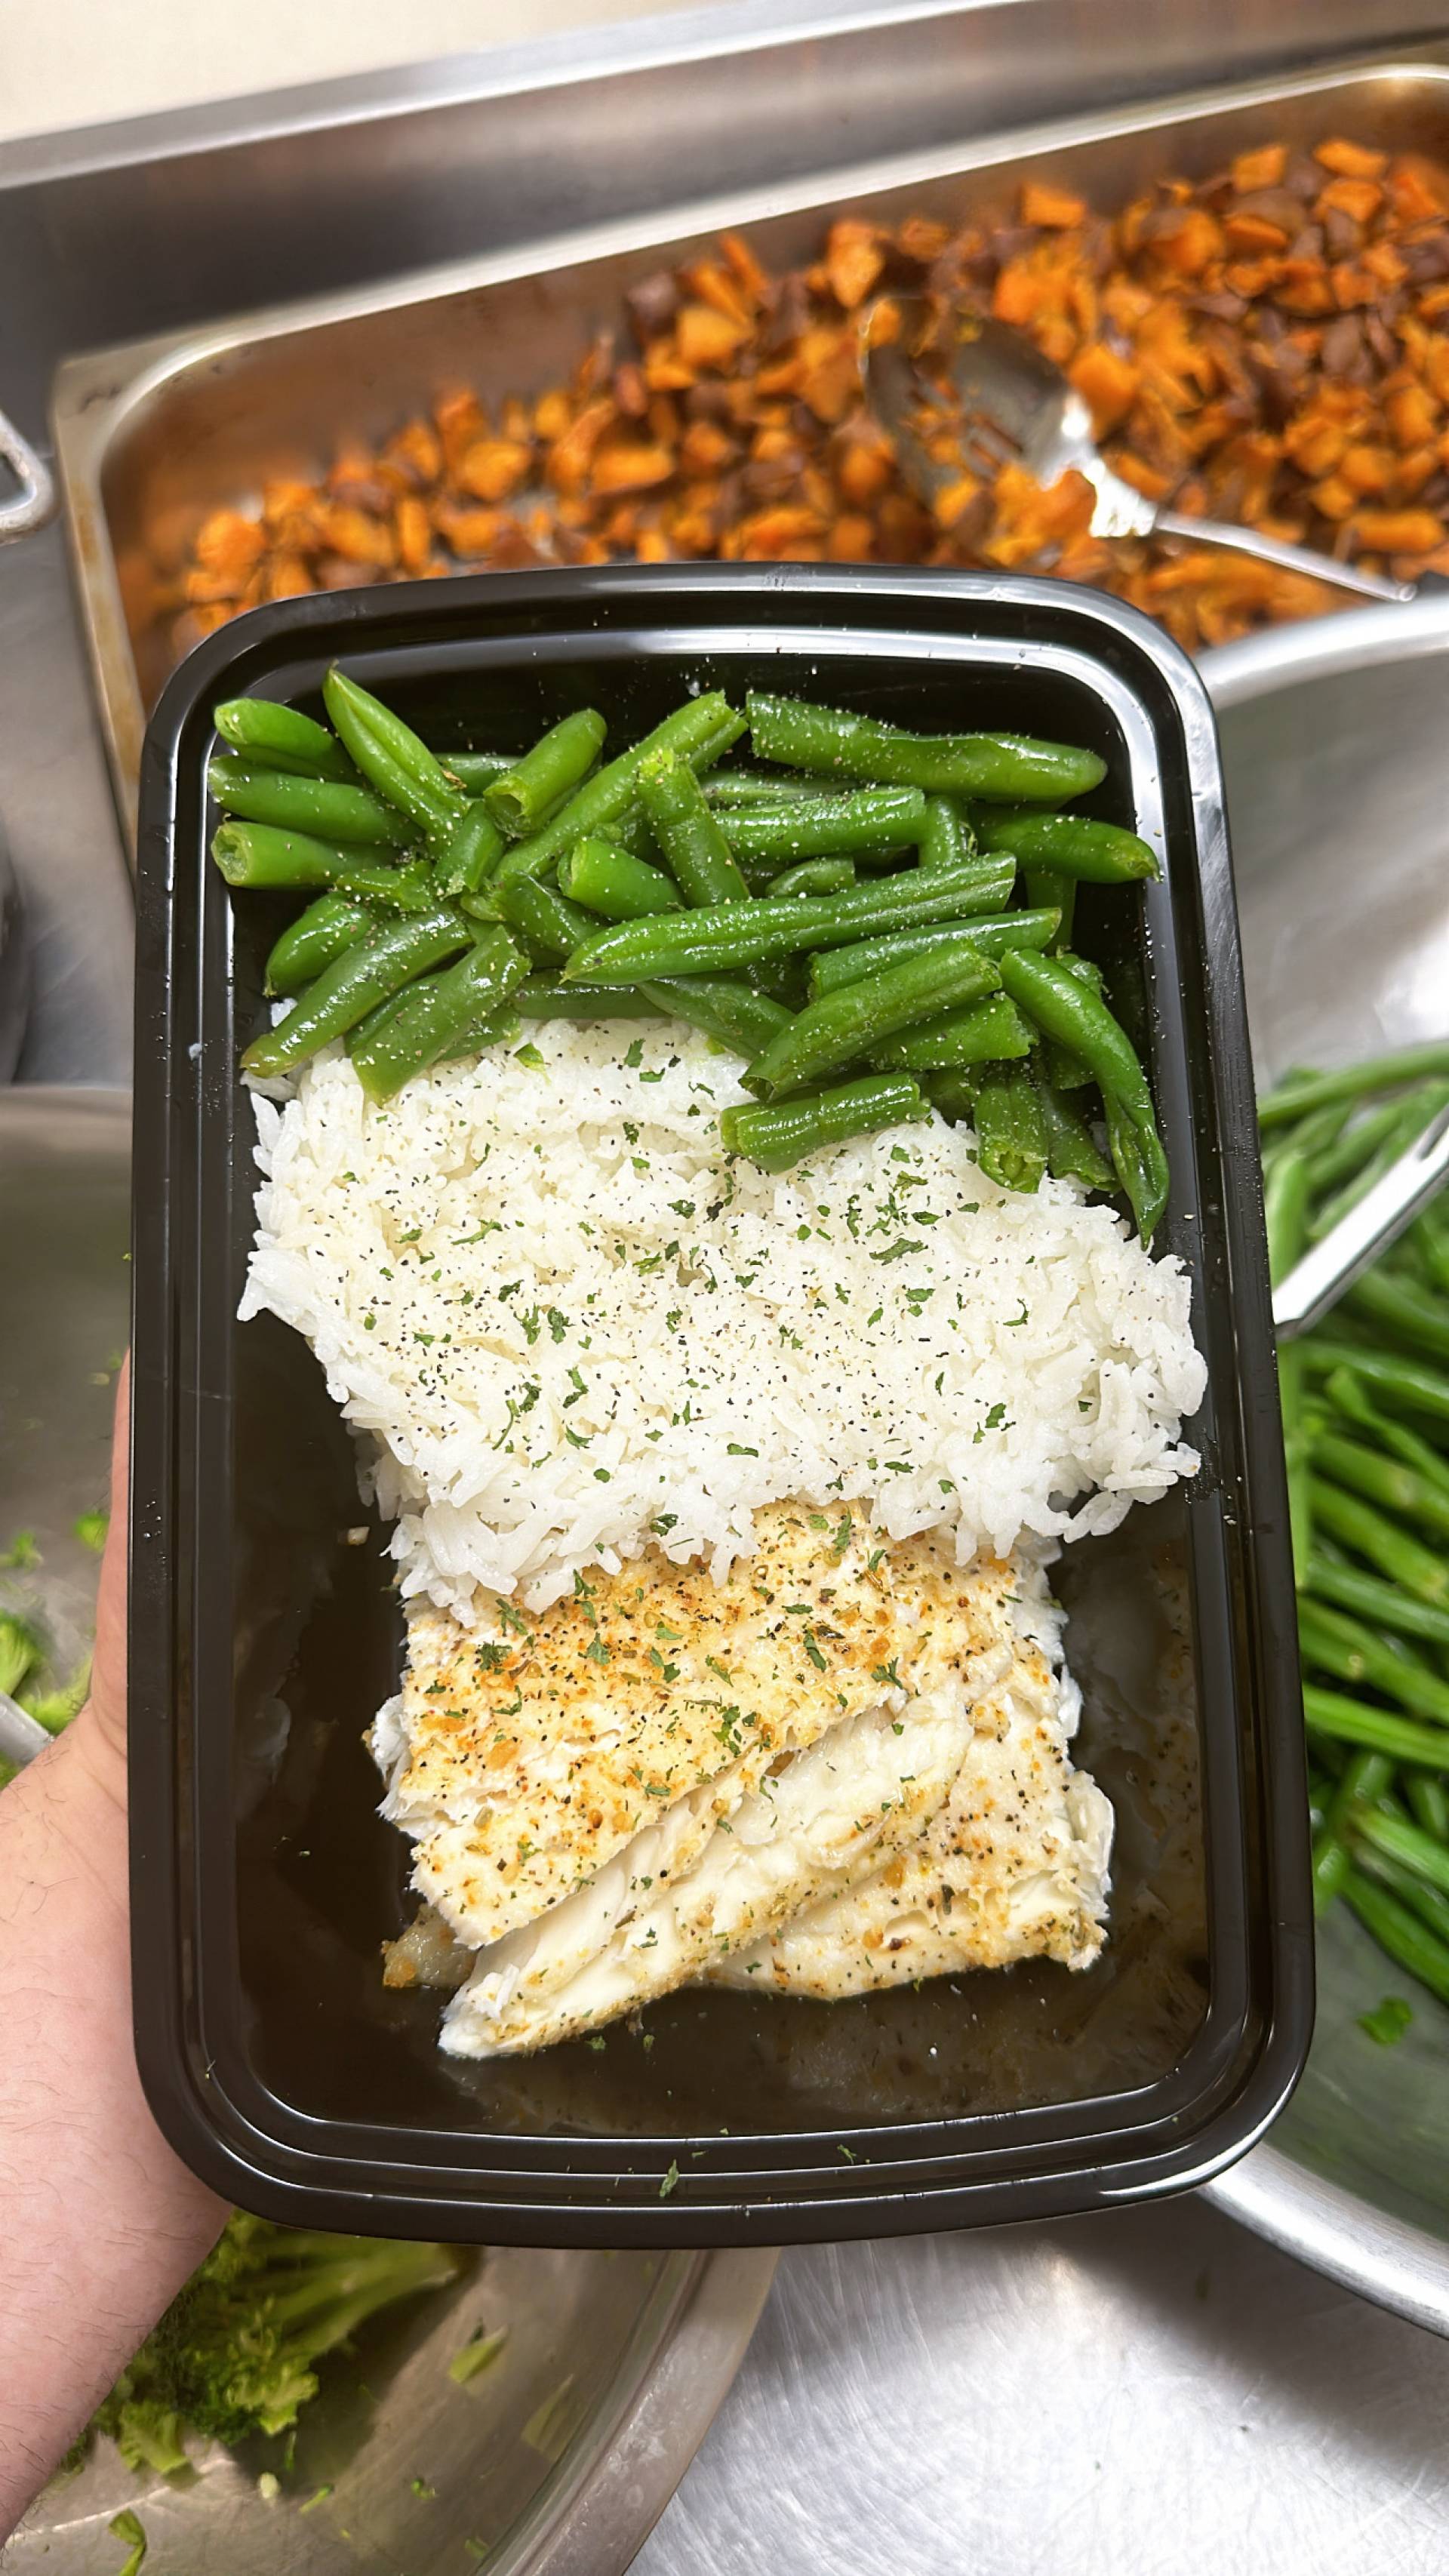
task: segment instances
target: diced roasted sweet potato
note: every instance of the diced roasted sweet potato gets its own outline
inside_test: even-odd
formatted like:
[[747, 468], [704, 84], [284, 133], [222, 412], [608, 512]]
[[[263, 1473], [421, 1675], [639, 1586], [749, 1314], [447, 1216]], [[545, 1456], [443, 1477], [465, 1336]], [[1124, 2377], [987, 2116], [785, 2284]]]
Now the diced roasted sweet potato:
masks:
[[266, 573], [267, 596], [274, 600], [309, 594], [315, 586], [305, 560], [301, 555], [279, 552], [270, 557]]
[[1140, 382], [1139, 368], [1131, 361], [1099, 340], [1084, 350], [1069, 369], [1070, 379], [1090, 408], [1096, 435], [1101, 438], [1117, 428], [1126, 417], [1136, 397]]
[[532, 460], [531, 447], [522, 441], [501, 437], [480, 439], [465, 451], [456, 469], [456, 479], [462, 491], [480, 501], [497, 503], [508, 498], [519, 489], [529, 472]]
[[749, 326], [703, 303], [685, 305], [679, 314], [675, 332], [675, 349], [680, 365], [691, 372], [722, 368], [728, 364], [749, 334]]
[[1360, 443], [1347, 445], [1337, 465], [1338, 475], [1359, 495], [1384, 492], [1394, 479], [1400, 462], [1397, 450], [1388, 446]]
[[616, 406], [611, 398], [603, 397], [587, 404], [574, 421], [558, 435], [548, 454], [545, 468], [548, 481], [561, 493], [581, 493], [588, 487], [594, 455], [601, 437], [614, 421]]
[[1240, 195], [1279, 185], [1287, 164], [1287, 146], [1278, 142], [1239, 154], [1231, 163], [1229, 174], [1234, 191]]
[[826, 551], [831, 560], [841, 562], [870, 561], [873, 553], [874, 533], [872, 520], [864, 513], [848, 512], [838, 516], [830, 523]]
[[1042, 307], [1043, 295], [1040, 271], [1023, 256], [1007, 260], [998, 274], [993, 295], [992, 310], [995, 318], [1018, 327], [1028, 327]]
[[401, 498], [396, 507], [394, 520], [397, 558], [401, 569], [416, 577], [424, 571], [432, 554], [433, 532], [425, 503], [415, 494]]
[[1337, 137], [1327, 139], [1314, 148], [1314, 158], [1325, 168], [1337, 175], [1359, 179], [1378, 179], [1387, 167], [1388, 155], [1382, 150], [1363, 146], [1345, 138]]
[[1437, 514], [1425, 508], [1408, 508], [1397, 510], [1360, 509], [1354, 515], [1355, 530], [1360, 544], [1373, 550], [1414, 555], [1429, 553], [1443, 541], [1445, 527]]
[[441, 393], [435, 402], [433, 415], [444, 463], [450, 473], [456, 473], [464, 455], [487, 432], [489, 425], [483, 405], [475, 391], [468, 387], [453, 387]]
[[860, 361], [856, 338], [850, 329], [823, 329], [805, 334], [800, 345], [799, 395], [820, 422], [832, 425], [842, 421], [860, 398]]
[[1260, 214], [1245, 210], [1230, 210], [1224, 217], [1223, 229], [1226, 249], [1236, 256], [1252, 258], [1262, 255], [1270, 256], [1286, 251], [1290, 237], [1289, 228]]
[[608, 494], [646, 488], [667, 481], [674, 472], [674, 459], [667, 449], [654, 444], [623, 440], [612, 440], [596, 452], [592, 476], [593, 489]]
[[1172, 217], [1154, 237], [1153, 251], [1162, 264], [1184, 277], [1200, 277], [1212, 262], [1222, 259], [1225, 245], [1222, 228], [1203, 207], [1188, 207]]
[[884, 263], [884, 249], [876, 226], [853, 219], [842, 219], [831, 226], [827, 241], [824, 263], [832, 295], [845, 310], [852, 311], [864, 301], [880, 276]]
[[496, 508], [470, 507], [440, 500], [433, 505], [432, 518], [439, 534], [460, 559], [471, 560], [490, 555], [501, 532], [504, 514]]
[[1399, 387], [1385, 398], [1385, 413], [1390, 430], [1402, 450], [1414, 449], [1434, 437], [1438, 420], [1438, 405], [1422, 384], [1409, 383]]
[[725, 232], [720, 239], [721, 251], [747, 301], [758, 310], [769, 300], [772, 282], [768, 273], [762, 266], [745, 237], [736, 232]]
[[1052, 230], [1072, 229], [1084, 223], [1088, 211], [1085, 201], [1072, 191], [1040, 181], [1028, 181], [1023, 185], [1020, 198], [1020, 218], [1023, 223]]
[[1383, 199], [1383, 189], [1377, 180], [1342, 176], [1329, 180], [1316, 200], [1314, 212], [1321, 217], [1327, 210], [1336, 209], [1347, 214], [1360, 225], [1367, 225], [1372, 219]]
[[690, 424], [680, 444], [679, 459], [682, 469], [692, 475], [714, 472], [733, 460], [737, 453], [737, 442], [731, 434], [717, 423], [707, 420], [698, 420]]
[[196, 568], [214, 585], [208, 596], [215, 599], [238, 595], [265, 552], [266, 537], [260, 525], [237, 510], [226, 509], [215, 512], [203, 522], [193, 543]]
[[360, 508], [333, 502], [318, 512], [319, 539], [328, 552], [348, 563], [380, 571], [392, 569], [397, 559], [395, 541], [391, 527]]
[[405, 470], [419, 489], [435, 483], [443, 468], [443, 454], [441, 440], [431, 424], [419, 418], [406, 423], [384, 443], [382, 454], [385, 460]]
[[1427, 222], [1444, 215], [1449, 208], [1449, 181], [1443, 171], [1432, 171], [1420, 162], [1406, 158], [1391, 165], [1386, 185], [1395, 216], [1404, 224]]

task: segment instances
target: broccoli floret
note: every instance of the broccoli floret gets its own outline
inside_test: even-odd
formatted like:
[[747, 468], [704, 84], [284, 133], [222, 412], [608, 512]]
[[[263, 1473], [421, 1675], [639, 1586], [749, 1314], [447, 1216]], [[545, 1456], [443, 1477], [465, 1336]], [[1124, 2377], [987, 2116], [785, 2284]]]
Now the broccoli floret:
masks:
[[103, 2408], [104, 2428], [111, 2433], [127, 2466], [137, 2474], [172, 2475], [189, 2467], [182, 2421], [176, 2409], [138, 2391], [134, 2373], [125, 2372]]
[[83, 1706], [90, 1685], [91, 1659], [86, 1656], [67, 1682], [58, 1688], [44, 1690], [33, 1684], [18, 1694], [21, 1707], [53, 1736], [61, 1733]]
[[44, 1659], [44, 1645], [30, 1624], [14, 1612], [0, 1609], [0, 1690], [13, 1697], [28, 1677], [39, 1668]]
[[185, 2287], [96, 2416], [96, 2428], [111, 2434], [133, 2468], [165, 2469], [184, 2465], [187, 2432], [235, 2445], [251, 2435], [283, 2433], [318, 2389], [315, 2363], [345, 2343], [378, 2310], [454, 2279], [458, 2259], [446, 2246], [293, 2231], [235, 2212], [215, 2250]]

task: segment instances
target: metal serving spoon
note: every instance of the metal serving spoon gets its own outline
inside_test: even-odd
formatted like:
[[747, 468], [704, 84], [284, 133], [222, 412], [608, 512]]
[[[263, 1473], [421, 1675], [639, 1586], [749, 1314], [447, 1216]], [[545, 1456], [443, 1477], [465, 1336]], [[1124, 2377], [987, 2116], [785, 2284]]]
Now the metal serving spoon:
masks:
[[[866, 396], [877, 418], [893, 438], [903, 471], [928, 503], [954, 478], [952, 468], [931, 458], [914, 424], [923, 411], [959, 426], [965, 463], [975, 458], [991, 471], [1013, 458], [1044, 486], [1074, 468], [1090, 482], [1096, 494], [1090, 532], [1105, 538], [1167, 533], [1222, 547], [1374, 599], [1403, 603], [1416, 597], [1416, 588], [1241, 526], [1178, 513], [1150, 502], [1104, 462], [1095, 445], [1088, 405], [1064, 375], [1022, 333], [989, 319], [942, 348], [940, 311], [923, 297], [891, 296], [868, 309], [863, 326]], [[870, 323], [885, 304], [900, 314], [900, 330], [892, 340], [873, 344]]]
[[1273, 1294], [1273, 1320], [1278, 1341], [1289, 1340], [1318, 1322], [1405, 1228], [1449, 1178], [1449, 1109], [1441, 1110], [1379, 1180], [1282, 1279]]

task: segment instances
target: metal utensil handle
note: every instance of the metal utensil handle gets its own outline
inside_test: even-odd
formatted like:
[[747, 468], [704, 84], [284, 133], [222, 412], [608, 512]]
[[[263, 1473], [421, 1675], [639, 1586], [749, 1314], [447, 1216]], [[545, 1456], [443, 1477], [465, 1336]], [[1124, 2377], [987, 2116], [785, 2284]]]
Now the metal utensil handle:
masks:
[[20, 486], [18, 494], [0, 503], [0, 544], [24, 537], [42, 528], [54, 516], [58, 502], [54, 480], [49, 469], [6, 415], [0, 411], [0, 458], [11, 469]]
[[1406, 1227], [1449, 1176], [1449, 1110], [1441, 1110], [1370, 1191], [1290, 1270], [1273, 1294], [1273, 1320], [1278, 1339], [1287, 1341], [1317, 1323]]
[[50, 1734], [7, 1694], [0, 1692], [0, 1758], [22, 1767], [51, 1742]]
[[1361, 569], [1315, 551], [1269, 537], [1249, 528], [1159, 509], [1153, 520], [1154, 531], [1188, 538], [1229, 549], [1369, 597], [1402, 604], [1416, 597], [1416, 587]]

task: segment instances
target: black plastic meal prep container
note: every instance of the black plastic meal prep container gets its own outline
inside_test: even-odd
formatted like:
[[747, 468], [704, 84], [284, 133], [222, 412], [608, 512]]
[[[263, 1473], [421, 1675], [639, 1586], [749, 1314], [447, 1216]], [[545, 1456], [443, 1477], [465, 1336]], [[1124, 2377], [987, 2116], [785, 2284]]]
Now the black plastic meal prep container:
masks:
[[[1205, 691], [1184, 655], [1137, 613], [1103, 596], [1040, 580], [813, 567], [664, 567], [468, 578], [283, 601], [208, 638], [170, 679], [145, 742], [140, 811], [130, 1649], [134, 1994], [139, 2063], [152, 2108], [181, 2156], [228, 2199], [292, 2224], [550, 2244], [778, 2242], [931, 2229], [1109, 2206], [1205, 2180], [1263, 2132], [1296, 2079], [1310, 2036], [1312, 1989], [1301, 1706], [1251, 1075], [1216, 735]], [[781, 689], [929, 729], [1000, 728], [1093, 744], [1109, 764], [1090, 809], [1135, 826], [1165, 852], [1161, 885], [1083, 892], [1078, 940], [1102, 959], [1149, 1063], [1174, 1181], [1161, 1243], [1187, 1264], [1210, 1393], [1189, 1431], [1203, 1471], [1110, 1537], [1070, 1547], [1054, 1570], [1086, 1709], [1077, 1749], [1118, 1810], [1110, 1941], [1089, 1972], [1039, 1962], [830, 2005], [713, 1991], [675, 1994], [597, 2042], [476, 2064], [439, 2054], [437, 1994], [383, 1988], [378, 1949], [408, 1918], [406, 1842], [375, 1813], [381, 1786], [361, 1736], [400, 1673], [402, 1623], [379, 1528], [359, 1501], [351, 1441], [304, 1341], [271, 1317], [236, 1321], [253, 1226], [254, 1120], [236, 1056], [263, 1021], [262, 965], [288, 904], [231, 892], [207, 857], [212, 704], [247, 691], [319, 709], [321, 677], [336, 657], [443, 747], [518, 748], [574, 705], [598, 705], [615, 746], [636, 738], [694, 687]]]

